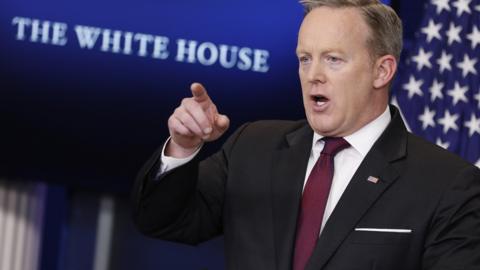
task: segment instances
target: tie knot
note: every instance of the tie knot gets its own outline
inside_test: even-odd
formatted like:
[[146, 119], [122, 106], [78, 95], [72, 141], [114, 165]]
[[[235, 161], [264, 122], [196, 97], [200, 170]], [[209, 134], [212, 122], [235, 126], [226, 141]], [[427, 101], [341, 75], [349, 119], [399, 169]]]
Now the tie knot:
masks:
[[350, 146], [350, 145], [344, 138], [338, 137], [326, 137], [322, 139], [325, 141], [325, 145], [321, 153], [329, 155], [334, 156], [340, 151]]

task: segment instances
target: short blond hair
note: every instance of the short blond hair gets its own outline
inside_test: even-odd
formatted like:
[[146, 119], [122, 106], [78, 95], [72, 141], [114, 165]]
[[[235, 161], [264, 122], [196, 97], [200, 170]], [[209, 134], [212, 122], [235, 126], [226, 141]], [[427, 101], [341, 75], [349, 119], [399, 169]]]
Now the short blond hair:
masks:
[[306, 16], [311, 10], [319, 7], [342, 8], [358, 8], [365, 20], [371, 32], [371, 36], [367, 39], [367, 45], [373, 58], [375, 58], [389, 54], [394, 56], [399, 62], [403, 44], [402, 36], [403, 30], [401, 20], [393, 9], [377, 0], [300, 0], [300, 2], [304, 7]]

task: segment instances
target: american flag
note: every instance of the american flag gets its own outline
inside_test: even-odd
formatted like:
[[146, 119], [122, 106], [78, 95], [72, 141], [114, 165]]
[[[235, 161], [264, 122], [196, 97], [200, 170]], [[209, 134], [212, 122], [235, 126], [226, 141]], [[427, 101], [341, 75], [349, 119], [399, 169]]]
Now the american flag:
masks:
[[414, 46], [406, 54], [400, 68], [397, 80], [392, 90], [392, 103], [398, 105], [411, 131], [457, 154], [480, 167], [480, 15], [480, 0], [430, 0], [426, 8], [426, 12]]

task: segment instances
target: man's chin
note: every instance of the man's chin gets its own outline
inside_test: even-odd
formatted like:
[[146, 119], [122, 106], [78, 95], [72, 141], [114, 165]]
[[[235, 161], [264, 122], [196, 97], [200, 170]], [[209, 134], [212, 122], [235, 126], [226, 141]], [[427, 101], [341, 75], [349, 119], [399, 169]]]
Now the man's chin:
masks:
[[314, 119], [312, 120], [308, 120], [310, 127], [318, 134], [324, 136], [329, 136], [330, 133], [332, 133], [332, 130], [328, 128], [328, 126], [324, 123], [318, 120], [318, 119]]

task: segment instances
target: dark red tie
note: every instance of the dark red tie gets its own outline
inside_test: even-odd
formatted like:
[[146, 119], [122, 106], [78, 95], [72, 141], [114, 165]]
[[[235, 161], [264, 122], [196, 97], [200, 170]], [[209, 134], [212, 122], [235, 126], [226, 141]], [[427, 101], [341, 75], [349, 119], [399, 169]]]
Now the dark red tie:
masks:
[[328, 198], [333, 176], [334, 166], [334, 156], [340, 151], [348, 147], [349, 143], [342, 138], [324, 137], [325, 145], [319, 158], [313, 168], [309, 176], [303, 193], [300, 214], [297, 221], [297, 231], [295, 247], [294, 262], [293, 270], [304, 270], [319, 237], [320, 230], [325, 209]]

